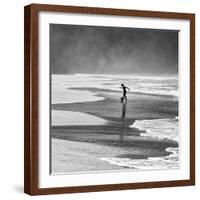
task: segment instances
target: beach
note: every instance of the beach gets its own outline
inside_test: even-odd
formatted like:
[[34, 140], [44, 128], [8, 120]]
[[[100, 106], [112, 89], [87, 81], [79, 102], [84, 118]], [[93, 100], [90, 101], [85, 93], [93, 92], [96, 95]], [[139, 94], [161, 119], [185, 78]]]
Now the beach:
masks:
[[[157, 95], [154, 90], [151, 93], [134, 91], [128, 92], [128, 98], [125, 117], [122, 117], [122, 104], [120, 101], [121, 91], [112, 87], [111, 84], [120, 82], [119, 77], [115, 77], [114, 82], [110, 77], [102, 76], [101, 77], [95, 76], [77, 77], [72, 76], [53, 77], [52, 99], [51, 108], [51, 174], [79, 173], [96, 172], [118, 170], [146, 170], [179, 168], [178, 141], [178, 100], [177, 96], [169, 95], [163, 95], [161, 90]], [[62, 88], [60, 85], [62, 81]]]

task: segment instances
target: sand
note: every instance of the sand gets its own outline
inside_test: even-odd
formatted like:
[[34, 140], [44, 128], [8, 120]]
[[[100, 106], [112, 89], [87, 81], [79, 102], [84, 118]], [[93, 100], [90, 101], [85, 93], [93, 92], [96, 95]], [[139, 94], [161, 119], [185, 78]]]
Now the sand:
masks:
[[[129, 169], [122, 166], [121, 167], [102, 160], [102, 158], [109, 157], [140, 159], [146, 159], [149, 157], [157, 157], [166, 156], [171, 153], [165, 150], [170, 147], [178, 147], [178, 142], [171, 140], [167, 140], [151, 138], [140, 136], [141, 131], [135, 128], [130, 128], [134, 121], [140, 119], [172, 118], [178, 115], [178, 103], [176, 99], [172, 97], [166, 97], [154, 95], [147, 95], [136, 93], [130, 94], [128, 97], [127, 111], [125, 119], [121, 120], [121, 104], [119, 101], [121, 93], [117, 92], [112, 92], [104, 90], [91, 88], [78, 88], [74, 90], [88, 91], [96, 94], [104, 100], [90, 102], [68, 103], [53, 104], [51, 109], [58, 111], [64, 111], [74, 113], [76, 117], [81, 114], [88, 114], [89, 118], [79, 117], [79, 125], [75, 122], [66, 124], [64, 120], [62, 124], [56, 124], [51, 128], [52, 148], [52, 173], [55, 174], [77, 172], [99, 171], [123, 169]], [[103, 119], [105, 123], [100, 123]]]
[[70, 103], [79, 102], [88, 102], [99, 101], [104, 99], [103, 97], [99, 97], [95, 96], [95, 94], [91, 92], [87, 91], [79, 91], [68, 89], [56, 87], [53, 87], [52, 90], [52, 104]]
[[109, 149], [110, 152], [110, 148], [88, 143], [81, 142], [56, 139], [52, 139], [52, 152], [54, 164], [52, 166], [52, 174], [63, 174], [71, 172], [92, 172], [97, 171], [123, 169], [120, 167], [111, 165], [106, 162], [104, 162], [99, 159], [97, 159], [98, 155], [96, 155], [100, 152], [105, 154]]
[[78, 112], [69, 111], [57, 110], [52, 110], [51, 114], [52, 118], [52, 126], [59, 126], [84, 125], [102, 125], [106, 124], [107, 121], [106, 120], [99, 117], [94, 116], [89, 114]]

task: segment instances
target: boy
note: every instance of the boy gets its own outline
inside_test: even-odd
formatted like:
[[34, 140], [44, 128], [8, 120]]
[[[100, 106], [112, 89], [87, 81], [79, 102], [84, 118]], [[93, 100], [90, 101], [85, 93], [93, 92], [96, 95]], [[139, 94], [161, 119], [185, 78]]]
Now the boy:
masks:
[[121, 88], [123, 89], [123, 97], [121, 99], [122, 103], [124, 98], [125, 99], [127, 103], [127, 98], [126, 93], [127, 95], [127, 90], [131, 90], [123, 84], [121, 84]]

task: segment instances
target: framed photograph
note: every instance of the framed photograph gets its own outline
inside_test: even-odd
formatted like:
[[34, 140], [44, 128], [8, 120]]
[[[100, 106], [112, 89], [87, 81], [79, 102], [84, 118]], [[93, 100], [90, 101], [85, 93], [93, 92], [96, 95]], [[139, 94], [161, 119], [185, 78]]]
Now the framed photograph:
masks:
[[191, 185], [195, 185], [195, 14], [129, 10], [105, 8], [65, 6], [57, 5], [32, 4], [25, 7], [24, 17], [25, 25], [25, 48], [25, 97], [24, 186], [25, 193], [33, 195], [100, 191], [164, 187]]

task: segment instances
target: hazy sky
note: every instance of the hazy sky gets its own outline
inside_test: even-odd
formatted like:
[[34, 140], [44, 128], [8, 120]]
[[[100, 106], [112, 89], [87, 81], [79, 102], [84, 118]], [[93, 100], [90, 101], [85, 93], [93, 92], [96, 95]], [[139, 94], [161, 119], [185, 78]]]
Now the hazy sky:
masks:
[[178, 31], [169, 31], [157, 30], [128, 28], [110, 27], [87, 26], [71, 25], [64, 25], [50, 24], [50, 62], [52, 73], [57, 74], [89, 73], [102, 74], [114, 74], [147, 73], [177, 73], [178, 69]]

